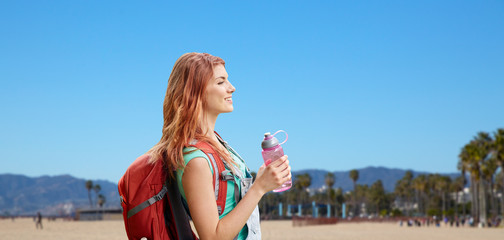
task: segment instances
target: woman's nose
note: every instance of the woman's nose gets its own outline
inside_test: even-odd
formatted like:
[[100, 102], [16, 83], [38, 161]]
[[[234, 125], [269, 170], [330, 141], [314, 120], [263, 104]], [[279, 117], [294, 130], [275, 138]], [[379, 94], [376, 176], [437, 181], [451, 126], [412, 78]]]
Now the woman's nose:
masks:
[[229, 85], [228, 91], [232, 93], [235, 92], [236, 89], [235, 88], [230, 82]]

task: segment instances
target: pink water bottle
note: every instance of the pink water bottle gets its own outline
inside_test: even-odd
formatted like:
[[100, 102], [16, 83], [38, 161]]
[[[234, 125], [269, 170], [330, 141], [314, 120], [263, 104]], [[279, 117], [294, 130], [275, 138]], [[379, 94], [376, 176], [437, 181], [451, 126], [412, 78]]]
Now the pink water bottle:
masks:
[[[264, 138], [261, 145], [262, 147], [262, 153], [263, 159], [266, 165], [266, 166], [277, 160], [285, 155], [281, 146], [283, 144], [287, 141], [288, 137], [287, 133], [281, 129], [272, 135], [268, 132], [264, 134]], [[290, 189], [292, 185], [292, 181], [290, 179], [281, 186], [273, 191], [276, 192], [281, 192]], [[279, 143], [278, 139], [273, 136], [280, 132], [284, 132], [286, 135], [286, 139], [281, 143]]]

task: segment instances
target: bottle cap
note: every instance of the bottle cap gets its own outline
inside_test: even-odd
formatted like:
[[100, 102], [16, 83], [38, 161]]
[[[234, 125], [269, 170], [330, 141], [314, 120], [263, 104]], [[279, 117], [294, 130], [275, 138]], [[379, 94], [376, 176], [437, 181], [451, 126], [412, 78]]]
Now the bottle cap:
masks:
[[264, 134], [264, 139], [261, 144], [263, 150], [264, 149], [271, 148], [276, 146], [280, 144], [279, 143], [278, 139], [273, 136], [272, 136], [270, 132], [268, 132]]

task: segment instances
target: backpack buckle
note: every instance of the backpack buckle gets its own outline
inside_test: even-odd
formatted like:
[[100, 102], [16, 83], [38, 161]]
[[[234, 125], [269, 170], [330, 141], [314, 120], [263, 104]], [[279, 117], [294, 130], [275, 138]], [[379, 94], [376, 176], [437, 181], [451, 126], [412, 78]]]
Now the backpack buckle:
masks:
[[156, 202], [162, 199], [162, 196], [156, 195], [154, 196], [155, 202]]
[[221, 180], [226, 181], [234, 181], [234, 179], [233, 175], [231, 175], [227, 174], [231, 172], [229, 170], [225, 170], [221, 172]]

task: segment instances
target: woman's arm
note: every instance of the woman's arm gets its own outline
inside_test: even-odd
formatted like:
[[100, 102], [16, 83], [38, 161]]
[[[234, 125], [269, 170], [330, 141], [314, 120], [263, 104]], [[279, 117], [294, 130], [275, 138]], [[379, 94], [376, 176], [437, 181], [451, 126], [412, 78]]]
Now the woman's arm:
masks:
[[291, 178], [289, 162], [287, 156], [283, 156], [280, 160], [260, 169], [256, 177], [255, 182], [244, 197], [233, 210], [220, 220], [218, 214], [217, 207], [215, 199], [212, 175], [207, 161], [203, 158], [199, 157], [192, 159], [186, 166], [182, 178], [182, 182], [191, 215], [198, 234], [201, 239], [233, 239], [243, 227], [255, 208], [262, 196], [266, 193], [278, 187]]

